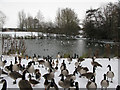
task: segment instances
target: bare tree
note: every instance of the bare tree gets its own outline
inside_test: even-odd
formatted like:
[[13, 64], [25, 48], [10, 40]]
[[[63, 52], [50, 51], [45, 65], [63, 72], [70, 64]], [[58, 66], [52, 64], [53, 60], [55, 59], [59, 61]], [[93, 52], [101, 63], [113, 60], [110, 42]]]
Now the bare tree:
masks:
[[22, 30], [24, 30], [25, 25], [26, 15], [24, 11], [25, 10], [23, 10], [19, 12], [18, 15], [18, 27]]

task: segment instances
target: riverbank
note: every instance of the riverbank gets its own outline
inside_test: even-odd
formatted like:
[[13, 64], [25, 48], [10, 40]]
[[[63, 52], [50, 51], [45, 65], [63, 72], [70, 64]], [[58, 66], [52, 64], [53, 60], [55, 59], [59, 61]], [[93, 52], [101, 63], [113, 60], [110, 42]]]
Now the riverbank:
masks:
[[[107, 73], [108, 70], [107, 65], [111, 65], [112, 68], [110, 69], [114, 72], [115, 76], [113, 79], [113, 83], [109, 83], [109, 87], [107, 88], [116, 88], [116, 87], [118, 84], [118, 62], [119, 58], [118, 60], [115, 56], [114, 58], [112, 58], [111, 57], [110, 62], [108, 58], [96, 58], [95, 61], [96, 61], [102, 65], [102, 69], [101, 67], [98, 67], [96, 70], [96, 83], [98, 88], [102, 88], [101, 87], [100, 83], [103, 78], [105, 78], [102, 76], [106, 73]], [[61, 88], [58, 84], [58, 83], [61, 78], [59, 76], [61, 72], [60, 69], [61, 64], [63, 61], [64, 60], [65, 60], [66, 66], [69, 72], [69, 74], [72, 74], [75, 68], [75, 61], [76, 63], [77, 59], [72, 59], [72, 61], [70, 65], [67, 59], [68, 58], [62, 58], [59, 60], [58, 69], [55, 73], [55, 78], [54, 76], [55, 81], [59, 88]], [[43, 77], [42, 76], [47, 73], [49, 72], [44, 68], [40, 67], [38, 67], [37, 63], [35, 66], [34, 64], [34, 68], [37, 69], [39, 69], [41, 74], [41, 76], [40, 83], [38, 84], [34, 87], [32, 88], [44, 88], [44, 81], [45, 81]], [[76, 78], [75, 82], [77, 81], [79, 84], [79, 88], [86, 88], [86, 85], [88, 81], [87, 79], [82, 77], [80, 79], [79, 74], [76, 74]], [[13, 85], [13, 78], [12, 80], [9, 76], [3, 75], [1, 76], [4, 77], [7, 81], [8, 85], [7, 83], [8, 86], [6, 87], [11, 88], [18, 88], [18, 82], [22, 79], [18, 79], [17, 81], [17, 84]], [[92, 69], [91, 61], [93, 60], [90, 58], [85, 58], [85, 61], [81, 62], [81, 65], [84, 67], [88, 67], [89, 71], [90, 72], [94, 71]], [[10, 61], [13, 61], [14, 64], [14, 56], [16, 55], [12, 56], [14, 55], [9, 56], [11, 55], [7, 56], [9, 55], [4, 55], [3, 58], [3, 60], [7, 60], [7, 62], [6, 66], [9, 65], [10, 65]], [[27, 63], [28, 65], [28, 62], [32, 61], [32, 59], [28, 59], [28, 61], [26, 58], [22, 58], [21, 64], [23, 65], [24, 63], [26, 67]], [[53, 59], [56, 63], [57, 58]], [[26, 77], [28, 81], [28, 73], [26, 76]], [[2, 86], [2, 85], [1, 83], [0, 86], [0, 90]], [[37, 59], [40, 60], [42, 60], [42, 58]]]

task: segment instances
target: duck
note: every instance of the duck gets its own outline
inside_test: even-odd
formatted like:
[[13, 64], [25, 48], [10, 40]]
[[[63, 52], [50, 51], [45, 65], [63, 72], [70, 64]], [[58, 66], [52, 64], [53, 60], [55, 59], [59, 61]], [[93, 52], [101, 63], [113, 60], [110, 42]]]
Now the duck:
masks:
[[7, 90], [7, 81], [4, 79], [3, 78], [0, 82], [3, 83], [2, 89], [0, 90]]
[[106, 80], [106, 74], [104, 74], [104, 78], [101, 82], [100, 85], [101, 83], [101, 88], [107, 88], [109, 86], [109, 82], [110, 81]]
[[106, 66], [110, 69], [109, 70], [106, 74], [107, 78], [107, 81], [109, 77], [111, 79], [111, 83], [113, 83], [114, 72], [111, 71], [111, 66], [110, 65]]
[[91, 63], [94, 67], [95, 65], [97, 69], [97, 67], [102, 67], [102, 65], [97, 62], [96, 62], [94, 58], [92, 58], [92, 61]]
[[33, 87], [39, 83], [41, 82], [37, 81], [36, 80], [31, 78], [32, 77], [29, 73], [29, 78], [30, 76], [29, 81], [33, 86]]
[[96, 90], [97, 88], [97, 84], [95, 82], [95, 77], [94, 75], [93, 80], [89, 81], [88, 82], [86, 86], [87, 89], [90, 90]]
[[46, 89], [49, 90], [50, 88], [51, 87], [55, 89], [55, 90], [59, 90], [57, 84], [56, 84], [54, 79], [52, 78], [50, 83], [48, 85]]
[[25, 89], [29, 90], [33, 90], [33, 89], [29, 81], [27, 80], [26, 80], [25, 76], [28, 71], [26, 70], [24, 70], [23, 73], [22, 78], [19, 82], [18, 85], [20, 89], [21, 90], [27, 90]]

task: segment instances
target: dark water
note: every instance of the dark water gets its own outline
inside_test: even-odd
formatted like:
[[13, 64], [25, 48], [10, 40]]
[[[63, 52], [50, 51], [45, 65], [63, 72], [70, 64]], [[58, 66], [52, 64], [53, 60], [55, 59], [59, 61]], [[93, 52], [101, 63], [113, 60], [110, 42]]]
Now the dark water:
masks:
[[58, 52], [60, 52], [62, 55], [66, 53], [72, 55], [75, 53], [79, 55], [80, 56], [84, 55], [88, 55], [92, 56], [97, 53], [98, 56], [103, 56], [101, 57], [108, 55], [111, 57], [116, 55], [117, 52], [118, 54], [117, 49], [118, 49], [116, 45], [113, 44], [115, 43], [109, 43], [109, 45], [104, 43], [92, 42], [84, 39], [74, 40], [67, 40], [51, 39], [42, 39], [36, 40], [38, 39], [34, 40], [35, 39], [31, 40], [25, 40], [25, 44], [27, 49], [26, 52], [26, 54], [31, 55], [35, 54], [34, 53], [41, 56], [41, 57], [44, 56], [50, 55], [51, 56], [56, 57]]

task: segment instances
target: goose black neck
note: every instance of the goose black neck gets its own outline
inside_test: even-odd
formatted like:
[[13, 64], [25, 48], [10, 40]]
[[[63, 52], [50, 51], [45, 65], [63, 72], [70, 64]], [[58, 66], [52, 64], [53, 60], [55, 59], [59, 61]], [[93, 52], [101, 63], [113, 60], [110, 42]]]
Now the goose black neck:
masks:
[[106, 80], [106, 74], [104, 74], [104, 80]]
[[62, 73], [61, 77], [61, 81], [64, 81], [64, 75]]
[[93, 67], [93, 73], [95, 73], [95, 69], [96, 69], [94, 65]]
[[1, 90], [7, 90], [7, 83], [5, 79], [3, 86]]
[[111, 66], [109, 66], [109, 71], [111, 71]]
[[76, 89], [74, 90], [79, 90], [78, 83], [79, 82], [75, 82], [75, 85]]
[[26, 71], [24, 71], [22, 76], [22, 80], [25, 80]]
[[95, 75], [93, 78], [93, 82], [95, 82]]

